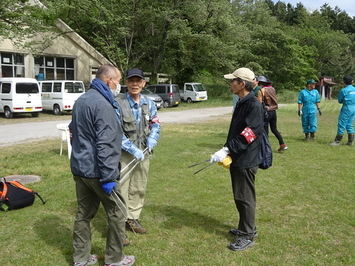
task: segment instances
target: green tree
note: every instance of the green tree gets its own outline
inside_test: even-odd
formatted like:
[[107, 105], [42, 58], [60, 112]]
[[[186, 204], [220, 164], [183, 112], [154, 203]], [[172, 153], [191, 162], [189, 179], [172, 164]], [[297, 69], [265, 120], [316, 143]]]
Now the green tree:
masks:
[[[29, 0], [0, 0], [0, 42], [6, 39], [10, 39], [15, 46], [30, 50], [34, 52], [43, 49], [51, 44], [48, 38], [48, 33], [56, 30], [54, 26], [57, 18], [54, 13], [40, 5], [31, 3]], [[37, 37], [41, 35], [41, 39]]]

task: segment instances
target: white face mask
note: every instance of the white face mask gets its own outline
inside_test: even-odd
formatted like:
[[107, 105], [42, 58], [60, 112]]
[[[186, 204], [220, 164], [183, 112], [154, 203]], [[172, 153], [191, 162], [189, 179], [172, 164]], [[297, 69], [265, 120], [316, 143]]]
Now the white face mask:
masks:
[[121, 90], [121, 84], [116, 84], [116, 89], [115, 90], [111, 90], [114, 97], [118, 96]]

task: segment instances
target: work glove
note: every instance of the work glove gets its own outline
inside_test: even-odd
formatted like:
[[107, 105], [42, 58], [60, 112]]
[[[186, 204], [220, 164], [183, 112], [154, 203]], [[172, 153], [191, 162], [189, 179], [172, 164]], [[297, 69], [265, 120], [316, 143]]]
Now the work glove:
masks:
[[116, 187], [116, 182], [109, 182], [105, 183], [102, 183], [101, 186], [104, 191], [109, 195], [111, 194]]
[[214, 154], [212, 157], [210, 161], [210, 163], [215, 162], [222, 162], [224, 158], [228, 155], [229, 151], [230, 150], [226, 147], [223, 147], [223, 148], [215, 153]]
[[133, 155], [138, 161], [143, 161], [144, 159], [144, 154], [142, 150], [137, 148], [134, 152]]
[[322, 112], [320, 108], [317, 108], [317, 109], [320, 117], [322, 114]]
[[303, 114], [302, 111], [303, 110], [298, 110], [298, 116], [301, 116]]
[[150, 152], [152, 151], [155, 146], [156, 146], [157, 142], [156, 140], [150, 137], [148, 137], [147, 142], [146, 144], [149, 151]]

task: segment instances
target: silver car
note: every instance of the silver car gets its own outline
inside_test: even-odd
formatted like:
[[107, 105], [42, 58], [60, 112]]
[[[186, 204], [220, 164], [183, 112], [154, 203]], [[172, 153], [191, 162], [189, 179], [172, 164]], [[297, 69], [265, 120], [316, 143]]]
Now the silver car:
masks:
[[[155, 94], [149, 90], [145, 88], [143, 88], [141, 92], [141, 94], [145, 96], [153, 101], [155, 105], [158, 110], [163, 107], [163, 101], [161, 97], [156, 94]], [[127, 91], [127, 86], [123, 85], [121, 87], [121, 93], [126, 93]]]

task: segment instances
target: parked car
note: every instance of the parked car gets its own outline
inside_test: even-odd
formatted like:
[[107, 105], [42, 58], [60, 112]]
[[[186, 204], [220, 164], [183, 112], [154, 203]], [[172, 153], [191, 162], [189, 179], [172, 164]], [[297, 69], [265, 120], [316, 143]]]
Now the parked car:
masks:
[[5, 118], [13, 118], [13, 113], [30, 113], [32, 117], [38, 117], [40, 112], [42, 111], [42, 104], [39, 85], [36, 79], [30, 78], [0, 78], [0, 113], [4, 113]]
[[179, 105], [181, 101], [179, 90], [179, 86], [176, 84], [153, 84], [155, 85], [150, 85], [146, 87], [147, 89], [156, 94], [160, 96], [163, 100], [163, 107], [165, 108]]
[[[158, 110], [163, 107], [163, 101], [161, 97], [156, 94], [155, 94], [146, 88], [143, 88], [141, 92], [141, 94], [152, 100], [153, 100], [154, 103]], [[127, 86], [123, 85], [121, 87], [121, 93], [126, 93], [127, 91]]]
[[184, 89], [182, 90], [180, 90], [180, 95], [182, 100], [186, 101], [188, 103], [194, 102], [203, 101], [207, 100], [207, 92], [203, 85], [200, 83], [185, 83], [184, 85]]
[[48, 110], [52, 111], [56, 115], [61, 115], [63, 111], [72, 111], [75, 102], [84, 92], [85, 94], [85, 89], [84, 85], [82, 81], [64, 80], [47, 80], [45, 81], [39, 81], [39, 86], [40, 84], [42, 98], [43, 110]]

